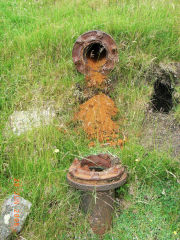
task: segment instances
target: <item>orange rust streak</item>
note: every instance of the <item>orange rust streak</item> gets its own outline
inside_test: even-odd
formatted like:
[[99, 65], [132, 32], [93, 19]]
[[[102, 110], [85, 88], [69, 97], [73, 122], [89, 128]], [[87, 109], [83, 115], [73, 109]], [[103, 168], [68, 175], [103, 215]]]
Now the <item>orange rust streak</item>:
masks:
[[105, 82], [106, 76], [101, 73], [100, 70], [102, 66], [106, 63], [106, 58], [104, 58], [98, 61], [95, 61], [91, 59], [89, 59], [87, 60], [88, 72], [86, 76], [86, 79], [88, 87], [92, 87], [93, 86], [97, 87], [101, 85]]
[[[107, 145], [114, 146], [118, 146], [122, 147], [124, 142], [123, 140], [118, 139], [118, 134], [119, 128], [117, 124], [112, 120], [112, 116], [115, 116], [118, 110], [115, 105], [112, 99], [105, 95], [101, 93], [102, 94], [96, 95], [84, 103], [80, 105], [80, 111], [75, 114], [75, 119], [82, 121], [84, 130], [87, 134], [89, 139], [96, 139], [100, 142], [107, 142], [104, 144], [100, 144], [103, 146]], [[101, 59], [96, 61], [90, 58], [87, 61], [87, 68], [86, 79], [88, 87], [103, 87], [105, 82], [106, 77], [101, 71], [102, 67], [106, 62], [106, 58]], [[95, 145], [93, 141], [88, 145], [91, 147]]]

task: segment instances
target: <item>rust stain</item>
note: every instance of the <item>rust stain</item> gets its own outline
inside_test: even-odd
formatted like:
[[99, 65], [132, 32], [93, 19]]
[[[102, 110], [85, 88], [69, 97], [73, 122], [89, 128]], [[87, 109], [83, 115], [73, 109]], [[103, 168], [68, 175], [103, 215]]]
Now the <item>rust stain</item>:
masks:
[[[100, 94], [94, 96], [84, 103], [80, 105], [80, 110], [75, 115], [75, 119], [81, 121], [85, 132], [87, 133], [89, 139], [93, 139], [93, 140], [97, 139], [99, 142], [103, 142], [102, 147], [107, 146], [119, 146], [122, 148], [124, 141], [118, 138], [119, 127], [117, 123], [112, 120], [112, 117], [116, 115], [118, 111], [113, 100], [101, 92]], [[86, 76], [87, 86], [90, 87], [95, 87], [104, 86], [105, 82], [106, 76], [101, 73], [100, 68], [105, 64], [106, 60], [105, 58], [99, 61], [95, 61], [91, 59], [88, 59], [87, 63], [89, 70]], [[89, 147], [95, 146], [95, 142], [90, 142]]]
[[[82, 125], [84, 130], [87, 134], [88, 138], [92, 140], [89, 145], [89, 147], [95, 146], [94, 140], [98, 140], [101, 144], [101, 146], [118, 146], [122, 147], [124, 143], [124, 140], [118, 139], [119, 127], [117, 123], [111, 119], [116, 115], [118, 111], [113, 100], [100, 91], [106, 87], [106, 80], [108, 72], [113, 69], [115, 63], [118, 60], [117, 49], [116, 45], [113, 39], [108, 35], [102, 32], [98, 31], [92, 31], [84, 34], [79, 37], [74, 46], [73, 51], [73, 60], [76, 65], [76, 68], [81, 72], [85, 74], [86, 84], [88, 88], [95, 88], [98, 90], [98, 94], [94, 96], [84, 103], [80, 105], [80, 109], [75, 115], [75, 120], [82, 121]], [[107, 54], [102, 54], [105, 49]], [[87, 46], [91, 46], [88, 50]], [[83, 52], [86, 51], [84, 56]]]
[[104, 74], [102, 74], [100, 70], [102, 66], [106, 63], [106, 58], [104, 58], [98, 61], [95, 61], [89, 58], [87, 61], [87, 66], [89, 71], [88, 72], [86, 75], [87, 86], [90, 87], [97, 87], [105, 85], [105, 81], [106, 77]]

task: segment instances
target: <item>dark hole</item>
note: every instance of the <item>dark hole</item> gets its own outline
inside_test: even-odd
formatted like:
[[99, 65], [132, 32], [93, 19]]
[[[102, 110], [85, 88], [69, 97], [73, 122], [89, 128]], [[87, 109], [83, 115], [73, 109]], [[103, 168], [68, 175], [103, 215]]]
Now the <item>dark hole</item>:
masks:
[[94, 61], [98, 61], [103, 59], [106, 58], [107, 52], [105, 48], [102, 44], [98, 43], [95, 43], [91, 44], [88, 46], [87, 47], [84, 51], [84, 55], [85, 59], [92, 59]]
[[167, 113], [172, 109], [173, 105], [173, 97], [172, 99], [173, 88], [171, 87], [171, 83], [168, 81], [163, 81], [157, 80], [154, 84], [154, 91], [153, 95], [151, 99], [152, 105], [152, 107], [154, 111], [158, 111], [162, 112]]
[[93, 167], [89, 167], [89, 168], [91, 171], [94, 170], [97, 172], [100, 172], [105, 170], [106, 168], [99, 166], [95, 166]]

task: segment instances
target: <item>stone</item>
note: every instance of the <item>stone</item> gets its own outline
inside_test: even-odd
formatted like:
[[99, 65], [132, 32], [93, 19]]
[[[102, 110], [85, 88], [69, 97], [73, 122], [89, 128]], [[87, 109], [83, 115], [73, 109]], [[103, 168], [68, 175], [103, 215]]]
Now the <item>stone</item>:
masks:
[[51, 124], [56, 114], [55, 110], [50, 107], [48, 108], [43, 108], [37, 109], [39, 108], [30, 109], [26, 111], [14, 111], [10, 116], [6, 126], [6, 136], [10, 131], [12, 132], [16, 135], [18, 135], [18, 136], [28, 131], [38, 127]]
[[[2, 209], [0, 219], [0, 240], [4, 240], [9, 238], [13, 232], [14, 231], [17, 233], [19, 233], [22, 229], [26, 219], [30, 212], [30, 209], [32, 205], [28, 200], [26, 200], [18, 195], [12, 194], [9, 198], [5, 200], [2, 206]], [[15, 226], [13, 230], [13, 226], [15, 222], [16, 222], [15, 219], [17, 219], [19, 223], [19, 225]]]

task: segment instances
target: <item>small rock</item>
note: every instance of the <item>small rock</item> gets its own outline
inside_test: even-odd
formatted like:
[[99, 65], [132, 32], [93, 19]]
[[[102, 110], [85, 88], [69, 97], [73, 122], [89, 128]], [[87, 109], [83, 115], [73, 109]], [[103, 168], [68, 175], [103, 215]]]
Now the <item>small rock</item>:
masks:
[[9, 238], [8, 237], [12, 234], [13, 230], [12, 226], [14, 225], [15, 221], [16, 218], [19, 223], [19, 225], [14, 227], [14, 230], [18, 233], [20, 232], [24, 224], [26, 219], [29, 214], [32, 203], [17, 195], [12, 194], [9, 198], [5, 200], [2, 206], [2, 208], [0, 220], [0, 240], [4, 240]]
[[33, 129], [34, 128], [39, 127], [43, 125], [47, 125], [51, 123], [56, 115], [56, 114], [55, 110], [50, 107], [49, 108], [42, 109], [44, 108], [37, 109], [37, 108], [26, 110], [28, 111], [16, 111], [9, 117], [9, 121], [7, 123], [6, 129], [6, 133], [10, 132], [8, 131], [10, 130], [15, 134], [19, 136], [20, 135], [25, 132]]

